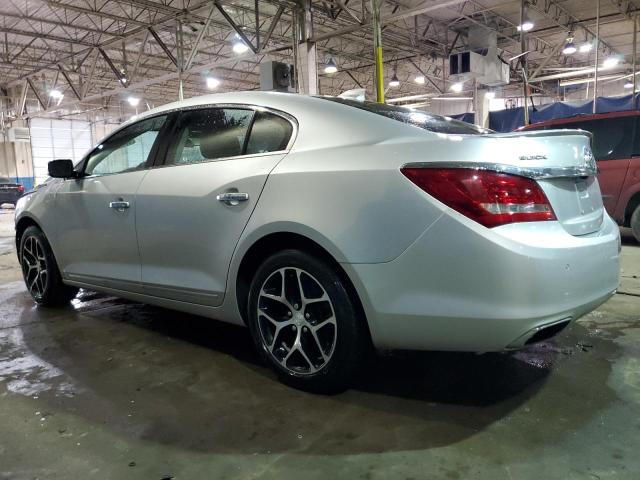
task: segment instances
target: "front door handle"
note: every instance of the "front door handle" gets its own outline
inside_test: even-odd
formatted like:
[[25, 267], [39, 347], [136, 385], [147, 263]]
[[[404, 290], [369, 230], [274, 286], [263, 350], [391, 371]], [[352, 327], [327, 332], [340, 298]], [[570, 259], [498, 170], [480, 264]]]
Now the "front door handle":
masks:
[[118, 211], [119, 212], [124, 212], [126, 208], [127, 209], [130, 208], [130, 203], [125, 201], [114, 201], [116, 202], [111, 202], [109, 203], [109, 207]]
[[240, 202], [244, 202], [249, 200], [249, 194], [245, 193], [235, 192], [228, 192], [226, 193], [220, 194], [216, 196], [216, 199], [230, 206], [237, 206]]

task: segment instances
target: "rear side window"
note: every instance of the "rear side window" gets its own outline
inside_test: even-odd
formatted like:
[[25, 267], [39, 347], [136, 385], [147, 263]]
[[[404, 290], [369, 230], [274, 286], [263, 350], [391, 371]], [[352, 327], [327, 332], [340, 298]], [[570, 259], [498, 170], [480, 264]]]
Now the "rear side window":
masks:
[[280, 151], [285, 150], [291, 138], [293, 131], [293, 127], [289, 121], [279, 116], [266, 112], [258, 112], [252, 126], [246, 152], [247, 155]]
[[0, 177], [0, 184], [5, 183], [14, 183], [10, 181], [9, 178], [5, 177]]
[[592, 147], [595, 158], [600, 161], [607, 160], [622, 159], [631, 157], [632, 151], [634, 124], [634, 117], [624, 117], [619, 118], [585, 121], [581, 121], [551, 126], [547, 129], [581, 129], [591, 132], [593, 136], [593, 140]]
[[167, 164], [174, 165], [193, 164], [242, 155], [247, 134], [253, 115], [253, 110], [213, 108], [183, 112], [180, 116], [173, 140], [167, 154]]

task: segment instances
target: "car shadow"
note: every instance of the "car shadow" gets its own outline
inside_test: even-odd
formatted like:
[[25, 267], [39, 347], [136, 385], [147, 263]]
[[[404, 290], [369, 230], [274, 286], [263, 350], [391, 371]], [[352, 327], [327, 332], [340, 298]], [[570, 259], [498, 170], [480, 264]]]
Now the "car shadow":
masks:
[[[532, 400], [545, 385], [560, 350], [551, 344], [537, 348], [527, 360], [527, 355], [402, 352], [381, 355], [371, 361], [349, 391], [333, 396], [313, 395], [286, 387], [259, 361], [246, 328], [84, 291], [70, 308], [48, 310], [31, 307], [27, 293], [16, 294], [17, 301], [24, 306], [20, 322], [21, 344], [13, 347], [16, 352], [39, 359], [24, 364], [43, 362], [54, 367], [61, 374], [33, 379], [34, 371], [18, 372], [20, 382], [45, 382], [48, 387], [38, 394], [51, 411], [72, 415], [112, 431], [132, 441], [143, 440], [196, 451], [245, 454], [291, 452], [314, 454], [343, 454], [372, 453], [433, 448], [459, 442], [511, 417], [520, 406]], [[574, 421], [589, 421], [583, 411]]]

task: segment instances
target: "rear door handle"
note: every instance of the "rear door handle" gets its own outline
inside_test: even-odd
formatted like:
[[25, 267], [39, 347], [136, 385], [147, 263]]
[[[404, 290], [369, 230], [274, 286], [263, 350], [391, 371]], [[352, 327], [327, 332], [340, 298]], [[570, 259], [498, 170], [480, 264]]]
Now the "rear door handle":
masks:
[[217, 200], [226, 204], [230, 206], [237, 206], [240, 202], [244, 202], [249, 200], [249, 194], [245, 193], [235, 192], [229, 192], [221, 194], [215, 196]]
[[109, 207], [116, 210], [120, 212], [124, 212], [126, 208], [127, 209], [130, 208], [130, 203], [125, 201], [114, 201], [116, 202], [111, 202], [109, 203]]

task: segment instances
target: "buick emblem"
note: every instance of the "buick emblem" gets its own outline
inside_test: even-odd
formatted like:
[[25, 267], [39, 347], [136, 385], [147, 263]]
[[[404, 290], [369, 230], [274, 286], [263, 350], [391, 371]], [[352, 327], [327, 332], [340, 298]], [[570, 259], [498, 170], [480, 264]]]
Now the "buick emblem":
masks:
[[523, 155], [519, 157], [519, 160], [524, 161], [529, 161], [544, 160], [548, 159], [546, 155]]

